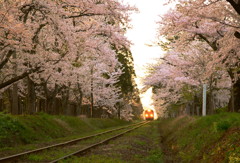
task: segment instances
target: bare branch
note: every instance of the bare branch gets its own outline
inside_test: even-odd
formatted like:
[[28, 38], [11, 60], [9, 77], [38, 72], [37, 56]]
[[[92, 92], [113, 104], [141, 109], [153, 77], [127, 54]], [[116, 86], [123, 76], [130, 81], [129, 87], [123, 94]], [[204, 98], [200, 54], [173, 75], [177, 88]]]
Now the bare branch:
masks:
[[0, 84], [0, 89], [1, 89], [10, 85], [22, 79], [31, 74], [39, 71], [39, 72], [43, 72], [41, 71], [40, 71], [40, 67], [38, 67], [36, 68], [31, 70], [23, 73], [21, 75], [14, 77], [11, 79], [7, 81]]
[[10, 58], [13, 54], [15, 51], [11, 50], [9, 50], [5, 58], [6, 59], [2, 59], [4, 60], [0, 63], [0, 69], [2, 69], [4, 65], [8, 62]]

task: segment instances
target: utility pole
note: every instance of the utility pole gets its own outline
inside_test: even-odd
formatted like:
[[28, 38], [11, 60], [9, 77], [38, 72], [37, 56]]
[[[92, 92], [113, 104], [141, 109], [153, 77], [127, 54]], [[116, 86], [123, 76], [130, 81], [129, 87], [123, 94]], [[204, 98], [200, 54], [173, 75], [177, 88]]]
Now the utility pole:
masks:
[[207, 84], [203, 84], [203, 97], [202, 110], [202, 116], [206, 116], [206, 99], [207, 101], [206, 94], [207, 88]]
[[[12, 100], [11, 104], [12, 102], [11, 108], [12, 106], [11, 110], [11, 113], [15, 115], [21, 114], [20, 113], [19, 108], [18, 102], [19, 104], [18, 96], [19, 98], [18, 93], [18, 88], [17, 83], [14, 83], [12, 89]], [[17, 72], [17, 64], [15, 60], [14, 65], [13, 69], [14, 68], [15, 75]], [[14, 52], [12, 56], [13, 56], [14, 59], [16, 59], [16, 52]]]

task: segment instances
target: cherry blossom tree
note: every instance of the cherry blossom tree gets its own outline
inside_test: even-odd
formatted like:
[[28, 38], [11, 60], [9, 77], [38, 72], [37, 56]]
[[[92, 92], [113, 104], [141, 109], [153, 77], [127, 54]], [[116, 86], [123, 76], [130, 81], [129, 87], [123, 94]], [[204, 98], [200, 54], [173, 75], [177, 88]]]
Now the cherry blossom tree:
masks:
[[[178, 101], [181, 94], [179, 92], [186, 84], [191, 85], [192, 80], [199, 83], [199, 84], [207, 82], [210, 88], [209, 96], [212, 96], [213, 87], [217, 82], [222, 80], [225, 81], [225, 87], [229, 89], [229, 78], [232, 82], [232, 86], [236, 88], [231, 90], [236, 90], [237, 86], [237, 82], [239, 79], [239, 74], [236, 70], [239, 61], [238, 52], [239, 42], [233, 35], [234, 31], [239, 28], [239, 15], [235, 13], [227, 3], [222, 1], [206, 1], [202, 0], [200, 1], [179, 1], [176, 5], [176, 7], [163, 16], [159, 24], [160, 24], [159, 35], [166, 38], [168, 41], [161, 45], [169, 51], [166, 57], [164, 57], [163, 65], [159, 70], [154, 68], [155, 70], [152, 77], [157, 73], [161, 76], [168, 77], [163, 79], [156, 79], [156, 83], [165, 83], [164, 88], [172, 84], [171, 89], [160, 92], [166, 94], [165, 97], [170, 95], [174, 102]], [[236, 97], [239, 91], [237, 91], [231, 95]], [[199, 60], [199, 56], [204, 56], [203, 61]], [[146, 83], [151, 85], [151, 77]], [[235, 109], [238, 105], [235, 99]], [[229, 66], [231, 61], [233, 69]], [[176, 83], [176, 79], [182, 79]], [[230, 75], [232, 71], [234, 75]], [[182, 58], [179, 62], [179, 57]], [[190, 67], [186, 65], [192, 65]]]
[[[124, 5], [115, 0], [103, 0], [77, 1], [73, 0], [59, 1], [22, 0], [16, 1], [1, 2], [1, 6], [0, 18], [1, 22], [0, 31], [0, 46], [1, 54], [0, 63], [1, 79], [0, 88], [2, 93], [5, 93], [7, 89], [10, 89], [18, 99], [18, 96], [26, 99], [27, 113], [33, 113], [40, 110], [53, 114], [60, 111], [54, 110], [54, 106], [61, 101], [58, 105], [67, 110], [70, 103], [78, 103], [78, 110], [80, 108], [83, 98], [89, 99], [92, 106], [96, 105], [114, 110], [115, 104], [121, 101], [121, 91], [115, 86], [121, 74], [123, 74], [121, 64], [118, 60], [116, 52], [123, 48], [129, 49], [130, 42], [124, 36], [125, 28], [127, 28], [129, 19], [129, 13], [136, 9], [128, 5]], [[44, 105], [44, 109], [40, 108]]]

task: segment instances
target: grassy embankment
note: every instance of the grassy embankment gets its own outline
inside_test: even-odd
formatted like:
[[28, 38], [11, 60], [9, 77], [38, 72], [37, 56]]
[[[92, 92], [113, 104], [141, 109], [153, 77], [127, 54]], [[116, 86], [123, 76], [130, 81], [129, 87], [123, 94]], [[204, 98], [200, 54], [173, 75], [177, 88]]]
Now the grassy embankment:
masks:
[[218, 114], [204, 117], [181, 117], [174, 119], [167, 119], [160, 120], [160, 131], [162, 139], [163, 149], [165, 155], [165, 161], [184, 162], [229, 162], [231, 163], [240, 162], [240, 113], [222, 113]]
[[66, 116], [53, 116], [45, 114], [31, 115], [26, 115], [16, 116], [0, 113], [0, 152], [3, 152], [7, 150], [15, 150], [16, 152], [21, 148], [26, 149], [30, 149], [38, 146], [30, 145], [26, 148], [22, 145], [33, 144], [42, 144], [42, 146], [50, 144], [54, 142], [60, 142], [64, 140], [87, 135], [101, 131], [107, 128], [112, 128], [118, 126], [129, 124], [130, 122], [114, 119], [82, 119], [74, 117]]

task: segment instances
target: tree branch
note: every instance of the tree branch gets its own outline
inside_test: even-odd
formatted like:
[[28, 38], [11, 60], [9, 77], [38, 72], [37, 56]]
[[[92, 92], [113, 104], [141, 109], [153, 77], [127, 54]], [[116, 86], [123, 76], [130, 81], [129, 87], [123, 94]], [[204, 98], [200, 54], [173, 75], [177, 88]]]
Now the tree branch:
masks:
[[90, 13], [83, 14], [85, 13], [81, 13], [77, 15], [68, 16], [64, 17], [67, 19], [68, 18], [76, 18], [86, 16], [100, 16], [104, 14]]
[[212, 44], [205, 36], [204, 36], [201, 34], [197, 34], [198, 36], [209, 44], [214, 51], [218, 50], [218, 48], [215, 40]]
[[240, 1], [238, 0], [225, 0], [231, 4], [231, 5], [240, 16]]
[[36, 68], [31, 70], [23, 73], [22, 74], [11, 79], [7, 81], [0, 84], [0, 89], [1, 89], [10, 85], [20, 80], [33, 73], [39, 71], [40, 67], [38, 67]]
[[4, 65], [8, 62], [9, 58], [12, 56], [15, 51], [11, 50], [9, 50], [5, 58], [0, 64], [0, 69], [2, 69]]

